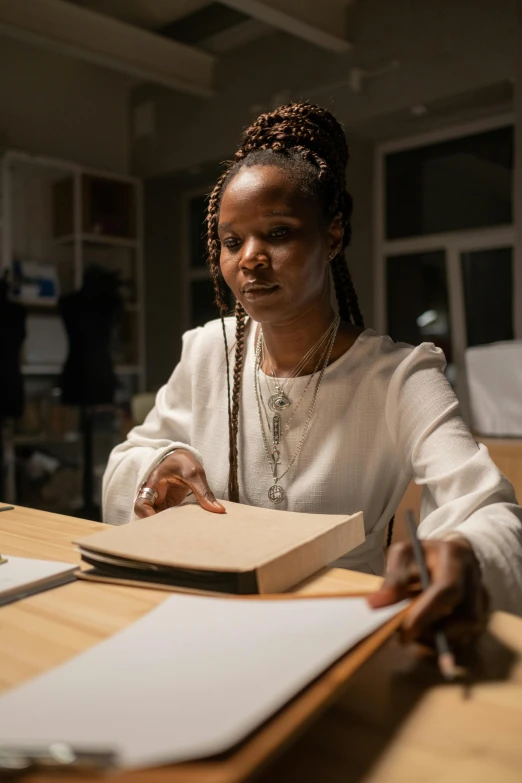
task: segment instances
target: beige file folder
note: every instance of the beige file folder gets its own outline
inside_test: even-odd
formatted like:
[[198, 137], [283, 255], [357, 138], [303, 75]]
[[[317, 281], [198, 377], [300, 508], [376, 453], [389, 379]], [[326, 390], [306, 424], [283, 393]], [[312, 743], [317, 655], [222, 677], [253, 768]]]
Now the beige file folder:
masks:
[[90, 574], [104, 580], [118, 580], [175, 586], [189, 590], [244, 594], [278, 593], [287, 590], [362, 543], [365, 537], [362, 512], [351, 516], [312, 514], [270, 510], [223, 501], [228, 513], [218, 515], [204, 510], [197, 504], [184, 505], [164, 511], [153, 517], [133, 521], [123, 526], [110, 528], [77, 541], [83, 560], [96, 568]]

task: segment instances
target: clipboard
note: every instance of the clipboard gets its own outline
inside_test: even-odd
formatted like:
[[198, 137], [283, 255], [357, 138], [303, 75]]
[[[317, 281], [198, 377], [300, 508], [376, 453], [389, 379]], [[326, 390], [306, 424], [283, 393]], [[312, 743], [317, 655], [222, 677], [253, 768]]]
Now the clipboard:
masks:
[[265, 766], [295, 739], [322, 713], [333, 703], [347, 685], [350, 678], [393, 634], [400, 626], [407, 607], [341, 658], [238, 747], [225, 756], [168, 766], [160, 769], [118, 774], [113, 778], [116, 783], [175, 783], [243, 783]]
[[[74, 773], [74, 766], [70, 770], [70, 774], [60, 774], [60, 783], [72, 783], [79, 778], [85, 783], [99, 783], [104, 780], [120, 783], [240, 783], [247, 780], [264, 767], [310, 725], [312, 721], [328, 708], [340, 694], [354, 672], [368, 660], [390, 637], [399, 626], [406, 611], [406, 607], [338, 660], [263, 725], [249, 736], [239, 745], [219, 756], [160, 767], [136, 770], [111, 770], [110, 774], [97, 773], [92, 775], [83, 773], [80, 778]], [[41, 772], [30, 776], [30, 782], [56, 783], [56, 774]]]

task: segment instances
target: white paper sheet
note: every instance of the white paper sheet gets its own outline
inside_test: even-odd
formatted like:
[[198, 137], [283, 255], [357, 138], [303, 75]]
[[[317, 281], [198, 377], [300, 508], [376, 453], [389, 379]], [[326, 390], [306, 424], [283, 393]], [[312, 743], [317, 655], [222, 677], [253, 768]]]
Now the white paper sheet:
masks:
[[174, 595], [128, 628], [59, 667], [0, 697], [0, 742], [17, 744], [64, 741], [80, 748], [112, 747], [120, 753], [120, 764], [125, 767], [149, 766], [198, 758], [225, 751], [244, 738], [350, 648], [392, 617], [403, 605], [377, 610], [369, 609], [364, 598], [278, 600], [265, 602], [184, 595]]
[[73, 579], [72, 572], [78, 567], [70, 564], [53, 561], [7, 556], [7, 562], [0, 564], [0, 605], [50, 587], [57, 586]]

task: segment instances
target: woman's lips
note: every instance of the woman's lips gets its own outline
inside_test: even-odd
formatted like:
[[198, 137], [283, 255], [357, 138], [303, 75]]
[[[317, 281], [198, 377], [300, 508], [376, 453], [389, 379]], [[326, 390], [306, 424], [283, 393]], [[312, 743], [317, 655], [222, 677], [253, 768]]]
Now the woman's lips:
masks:
[[243, 294], [245, 298], [249, 301], [255, 301], [262, 298], [266, 297], [272, 294], [280, 288], [276, 285], [269, 287], [250, 287], [244, 290]]

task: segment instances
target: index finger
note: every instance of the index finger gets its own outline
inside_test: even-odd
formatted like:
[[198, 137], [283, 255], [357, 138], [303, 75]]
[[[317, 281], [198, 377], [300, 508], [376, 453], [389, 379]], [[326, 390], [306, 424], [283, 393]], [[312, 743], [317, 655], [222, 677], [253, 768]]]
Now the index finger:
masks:
[[442, 546], [438, 547], [434, 561], [430, 566], [432, 583], [420, 596], [406, 616], [403, 625], [404, 640], [408, 642], [419, 636], [425, 628], [446, 618], [451, 614], [460, 600], [462, 591], [461, 579], [462, 573], [458, 561], [454, 558], [451, 546]]
[[417, 581], [417, 572], [410, 543], [403, 542], [393, 546], [390, 550], [385, 577], [383, 583], [379, 589], [368, 597], [368, 602], [372, 608], [379, 608], [391, 605], [409, 597], [411, 593], [411, 583]]
[[204, 509], [214, 513], [226, 513], [225, 507], [217, 501], [214, 494], [208, 485], [203, 475], [195, 470], [189, 475], [179, 475], [168, 479], [169, 483], [176, 483], [183, 484], [191, 490], [199, 503]]

